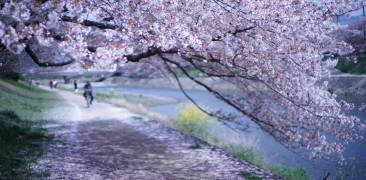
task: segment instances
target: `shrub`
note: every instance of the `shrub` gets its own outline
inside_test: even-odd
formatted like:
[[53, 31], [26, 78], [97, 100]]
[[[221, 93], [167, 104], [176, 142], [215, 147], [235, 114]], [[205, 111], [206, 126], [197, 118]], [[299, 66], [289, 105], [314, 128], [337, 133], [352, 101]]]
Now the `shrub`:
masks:
[[20, 73], [12, 72], [8, 72], [6, 73], [2, 73], [0, 76], [0, 77], [14, 80], [18, 81], [19, 80], [24, 80], [24, 78]]
[[208, 130], [209, 126], [213, 124], [215, 121], [215, 119], [206, 114], [193, 105], [188, 105], [181, 110], [178, 116], [174, 121], [176, 125], [177, 125], [185, 131], [198, 137], [205, 140], [210, 140], [215, 139], [209, 134]]

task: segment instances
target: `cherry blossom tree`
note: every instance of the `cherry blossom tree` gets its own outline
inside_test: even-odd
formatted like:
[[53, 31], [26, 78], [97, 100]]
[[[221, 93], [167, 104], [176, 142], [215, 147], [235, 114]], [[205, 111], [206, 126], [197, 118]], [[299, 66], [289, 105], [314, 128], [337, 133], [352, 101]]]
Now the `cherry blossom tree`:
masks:
[[[343, 55], [353, 51], [352, 47], [335, 36], [340, 27], [334, 21], [335, 15], [358, 7], [366, 3], [364, 0], [292, 0], [285, 1], [271, 0], [204, 0], [200, 1], [188, 0], [123, 0], [2, 0], [0, 4], [0, 34], [1, 44], [14, 53], [27, 52], [34, 61], [41, 66], [62, 66], [74, 63], [78, 68], [99, 69], [114, 69], [118, 64], [126, 61], [141, 62], [153, 56], [159, 60], [156, 65], [175, 75], [173, 70], [177, 68], [190, 79], [203, 87], [244, 115], [248, 116], [264, 130], [272, 135], [277, 141], [290, 148], [300, 149], [304, 148], [310, 151], [313, 158], [342, 152], [346, 144], [359, 138], [363, 125], [359, 119], [353, 116], [346, 116], [343, 111], [351, 107], [349, 103], [336, 101], [336, 95], [327, 92], [327, 82], [319, 83], [330, 75], [329, 69], [335, 66], [336, 61], [323, 61], [323, 52], [332, 52]], [[186, 69], [187, 66], [193, 67], [208, 76], [225, 80], [235, 85], [240, 93], [231, 94], [211, 87], [190, 74]], [[42, 61], [32, 49], [33, 44], [57, 47], [68, 60], [62, 63]], [[222, 113], [214, 113], [218, 116], [224, 117]], [[253, 88], [258, 90], [244, 93]]]

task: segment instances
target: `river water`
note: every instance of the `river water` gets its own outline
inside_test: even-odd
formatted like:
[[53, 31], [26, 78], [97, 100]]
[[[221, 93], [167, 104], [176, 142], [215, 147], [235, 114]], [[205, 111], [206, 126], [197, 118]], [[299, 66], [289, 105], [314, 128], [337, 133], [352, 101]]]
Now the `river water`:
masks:
[[[366, 179], [366, 139], [362, 140], [348, 146], [344, 154], [346, 159], [342, 164], [335, 157], [327, 160], [311, 160], [304, 154], [300, 152], [294, 152], [287, 149], [277, 142], [268, 134], [260, 129], [253, 123], [248, 118], [244, 117], [243, 120], [247, 122], [250, 128], [240, 134], [244, 143], [253, 147], [259, 152], [266, 162], [273, 164], [283, 165], [287, 167], [298, 168], [303, 168], [310, 174], [313, 179], [320, 179], [330, 173], [331, 179], [335, 179], [337, 177], [342, 177], [345, 179], [353, 179], [357, 180], [362, 179]], [[134, 94], [153, 95], [163, 97], [173, 98], [182, 101], [186, 101], [187, 99], [179, 90], [150, 88], [113, 87], [96, 87], [96, 91], [113, 91], [114, 93], [127, 94]], [[212, 110], [217, 110], [219, 109], [231, 112], [235, 112], [235, 110], [219, 100], [209, 93], [204, 91], [192, 90], [187, 92], [201, 105]], [[167, 117], [173, 117], [177, 115], [182, 106], [181, 102], [176, 104], [161, 105], [149, 108], [149, 110], [163, 115]], [[344, 96], [341, 98], [354, 103], [361, 103], [366, 101], [366, 97]], [[366, 111], [353, 111], [349, 114], [353, 114], [363, 119], [366, 117]], [[245, 143], [249, 141], [251, 143]]]

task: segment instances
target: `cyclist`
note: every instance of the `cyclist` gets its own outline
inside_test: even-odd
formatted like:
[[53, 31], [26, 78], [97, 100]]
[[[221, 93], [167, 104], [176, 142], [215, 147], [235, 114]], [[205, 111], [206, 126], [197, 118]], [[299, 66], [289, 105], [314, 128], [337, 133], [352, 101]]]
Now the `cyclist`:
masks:
[[[92, 87], [90, 81], [87, 81], [83, 88], [84, 90], [84, 91], [83, 95], [87, 102], [88, 100], [88, 95], [90, 98], [90, 104], [92, 104], [94, 98], [93, 96], [93, 92]], [[86, 103], [89, 104], [89, 102]]]

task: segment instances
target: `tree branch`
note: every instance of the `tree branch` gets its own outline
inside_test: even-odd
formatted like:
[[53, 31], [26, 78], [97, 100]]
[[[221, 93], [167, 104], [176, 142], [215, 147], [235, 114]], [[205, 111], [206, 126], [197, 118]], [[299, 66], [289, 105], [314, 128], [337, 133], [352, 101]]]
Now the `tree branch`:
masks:
[[[237, 29], [234, 31], [229, 31], [225, 33], [224, 32], [224, 37], [228, 34], [232, 34], [233, 36], [237, 36], [238, 34], [246, 32], [255, 28], [257, 26], [252, 26], [245, 28], [241, 29]], [[223, 37], [219, 36], [217, 37], [212, 39], [212, 41], [218, 41], [222, 40]]]
[[138, 54], [127, 55], [123, 56], [126, 57], [128, 61], [137, 62], [141, 60], [142, 59], [151, 57], [162, 53], [169, 54], [173, 54], [178, 53], [178, 50], [174, 49], [172, 49], [164, 51], [159, 48], [151, 47], [146, 50], [148, 51]]
[[274, 125], [267, 122], [259, 119], [251, 113], [247, 112], [231, 101], [223, 96], [222, 94], [211, 88], [205, 84], [193, 77], [178, 63], [162, 56], [161, 56], [163, 60], [175, 65], [181, 70], [182, 70], [183, 74], [189, 78], [189, 79], [205, 88], [207, 91], [213, 94], [219, 99], [231, 106], [238, 111], [247, 116], [253, 119], [259, 125], [266, 125], [270, 127], [274, 127]]
[[[216, 117], [219, 122], [221, 122], [232, 130], [237, 132], [237, 128], [234, 128], [224, 120], [221, 119], [226, 119], [228, 118], [219, 117], [217, 114], [210, 112], [199, 105], [186, 91], [181, 83], [180, 79], [179, 78], [176, 74], [171, 68], [165, 60], [164, 63], [168, 71], [172, 74], [176, 81], [180, 90], [188, 100], [192, 102], [197, 108], [206, 114], [213, 117]], [[162, 54], [159, 54], [159, 57], [162, 59], [167, 59], [165, 56], [164, 58]]]
[[80, 24], [85, 26], [96, 27], [102, 29], [111, 29], [113, 30], [117, 29], [117, 26], [112, 24], [103, 23], [89, 20], [83, 20], [82, 22], [78, 22], [76, 18], [72, 18], [68, 16], [62, 16], [61, 19], [62, 21], [67, 22], [75, 23]]
[[75, 60], [71, 58], [70, 57], [70, 61], [61, 62], [57, 63], [51, 62], [41, 62], [40, 60], [30, 47], [31, 46], [27, 45], [26, 44], [25, 51], [38, 66], [43, 67], [48, 67], [52, 66], [56, 67], [59, 66], [63, 66], [68, 65], [74, 62], [75, 62]]

